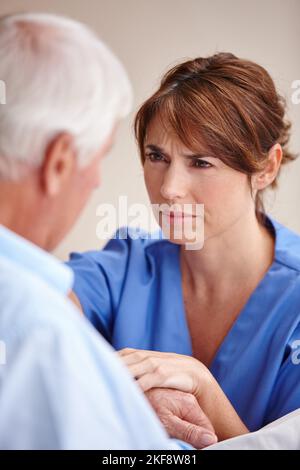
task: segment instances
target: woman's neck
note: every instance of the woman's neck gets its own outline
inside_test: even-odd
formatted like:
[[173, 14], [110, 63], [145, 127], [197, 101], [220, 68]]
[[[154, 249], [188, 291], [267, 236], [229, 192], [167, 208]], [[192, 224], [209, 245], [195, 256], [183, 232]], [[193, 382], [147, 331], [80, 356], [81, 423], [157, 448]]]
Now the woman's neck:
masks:
[[235, 284], [251, 284], [259, 281], [272, 264], [274, 256], [274, 239], [272, 235], [265, 226], [259, 223], [254, 213], [242, 217], [221, 234], [207, 238], [202, 249], [193, 251], [187, 250], [181, 246], [181, 268], [183, 278], [193, 291], [197, 292], [197, 286], [201, 285], [210, 294], [227, 290], [229, 285]]

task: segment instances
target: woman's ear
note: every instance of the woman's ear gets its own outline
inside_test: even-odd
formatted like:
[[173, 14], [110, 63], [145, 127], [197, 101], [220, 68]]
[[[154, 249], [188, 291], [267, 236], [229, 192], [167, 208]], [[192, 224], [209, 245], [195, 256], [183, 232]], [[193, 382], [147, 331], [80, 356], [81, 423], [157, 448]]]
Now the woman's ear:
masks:
[[77, 161], [73, 138], [69, 133], [62, 133], [55, 137], [46, 150], [44, 161], [41, 170], [41, 182], [43, 190], [51, 197], [57, 195], [63, 188], [74, 173], [74, 171], [77, 167]]
[[272, 184], [276, 177], [280, 168], [281, 163], [283, 154], [281, 144], [277, 143], [273, 145], [269, 152], [265, 168], [261, 171], [252, 176], [252, 188], [257, 191], [262, 190]]

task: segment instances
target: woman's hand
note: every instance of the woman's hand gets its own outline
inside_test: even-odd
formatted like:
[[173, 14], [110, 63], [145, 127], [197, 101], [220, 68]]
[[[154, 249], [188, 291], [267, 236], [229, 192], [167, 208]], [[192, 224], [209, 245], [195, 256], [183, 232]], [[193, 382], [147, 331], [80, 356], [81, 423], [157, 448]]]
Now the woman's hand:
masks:
[[211, 375], [206, 367], [199, 361], [192, 357], [171, 353], [165, 353], [153, 351], [148, 351], [127, 348], [120, 351], [119, 354], [125, 364], [144, 392], [154, 388], [170, 388], [193, 394], [198, 399], [205, 384], [206, 385]]
[[119, 355], [144, 392], [154, 388], [170, 388], [193, 394], [196, 398], [200, 406], [211, 422], [215, 430], [219, 440], [227, 439], [239, 435], [247, 433], [248, 430], [241, 420], [228, 399], [208, 369], [199, 361], [189, 356], [180, 355], [172, 353], [164, 353], [153, 351], [147, 351], [127, 348], [119, 351]]

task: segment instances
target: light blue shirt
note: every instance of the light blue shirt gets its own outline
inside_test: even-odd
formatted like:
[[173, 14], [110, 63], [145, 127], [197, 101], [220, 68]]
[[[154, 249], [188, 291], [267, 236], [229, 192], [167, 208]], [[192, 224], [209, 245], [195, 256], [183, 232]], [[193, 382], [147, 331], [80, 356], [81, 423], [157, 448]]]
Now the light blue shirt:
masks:
[[189, 447], [168, 438], [151, 408], [110, 347], [65, 296], [72, 287], [73, 276], [71, 270], [40, 249], [0, 225], [0, 334], [1, 348], [0, 383], [0, 449], [183, 449]]

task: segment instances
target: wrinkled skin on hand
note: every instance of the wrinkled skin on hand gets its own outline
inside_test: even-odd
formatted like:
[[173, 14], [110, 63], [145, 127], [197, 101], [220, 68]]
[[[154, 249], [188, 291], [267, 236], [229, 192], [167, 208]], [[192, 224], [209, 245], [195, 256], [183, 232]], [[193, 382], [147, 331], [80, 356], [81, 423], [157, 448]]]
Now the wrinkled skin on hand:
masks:
[[191, 394], [177, 390], [165, 388], [153, 388], [145, 393], [149, 401], [165, 428], [170, 437], [178, 439], [187, 442], [197, 449], [201, 449], [217, 442], [218, 440], [213, 427], [209, 420], [200, 407], [196, 398]]

